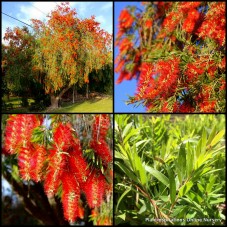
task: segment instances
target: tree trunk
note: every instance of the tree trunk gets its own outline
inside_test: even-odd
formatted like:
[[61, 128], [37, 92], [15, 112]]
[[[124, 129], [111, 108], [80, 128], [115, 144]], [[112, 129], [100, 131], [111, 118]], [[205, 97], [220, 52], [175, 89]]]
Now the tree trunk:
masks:
[[67, 90], [69, 90], [70, 86], [69, 86], [65, 88], [57, 95], [53, 94], [50, 95], [51, 99], [51, 106], [47, 109], [55, 109], [59, 107], [59, 103], [62, 97]]
[[89, 84], [87, 82], [86, 87], [86, 97], [88, 100], [89, 96]]

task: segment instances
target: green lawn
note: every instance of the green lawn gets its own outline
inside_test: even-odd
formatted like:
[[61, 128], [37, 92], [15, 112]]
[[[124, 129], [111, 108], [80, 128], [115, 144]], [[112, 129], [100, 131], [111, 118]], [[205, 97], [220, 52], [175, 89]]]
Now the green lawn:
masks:
[[113, 109], [113, 104], [112, 97], [107, 97], [100, 99], [96, 99], [85, 101], [78, 103], [73, 104], [66, 107], [59, 108], [51, 111], [52, 112], [59, 112], [63, 113], [72, 112], [83, 112], [81, 113], [91, 112], [95, 113], [96, 111], [97, 113], [104, 112], [109, 112], [111, 113]]
[[[108, 96], [98, 99], [94, 99], [78, 102], [74, 104], [63, 104], [64, 107], [49, 111], [39, 111], [44, 113], [46, 112], [61, 113], [81, 112], [82, 113], [90, 112], [93, 113], [110, 112], [110, 114], [113, 110], [113, 103], [112, 96]], [[4, 112], [9, 113], [13, 112], [14, 113], [29, 113], [30, 111], [26, 108], [21, 107], [21, 99], [17, 97], [13, 97], [9, 99], [11, 100], [10, 101], [6, 101], [7, 104], [12, 104], [12, 108], [14, 106], [15, 108], [7, 110], [3, 110]], [[31, 99], [29, 99], [29, 104], [34, 101]]]

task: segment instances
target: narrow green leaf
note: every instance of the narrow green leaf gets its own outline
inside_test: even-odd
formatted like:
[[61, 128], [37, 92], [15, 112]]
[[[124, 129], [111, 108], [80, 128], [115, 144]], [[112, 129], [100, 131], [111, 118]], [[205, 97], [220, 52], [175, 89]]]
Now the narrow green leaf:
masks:
[[206, 186], [206, 192], [209, 193], [210, 193], [212, 189], [215, 182], [216, 178], [214, 175], [211, 175], [209, 179], [209, 182]]
[[126, 189], [122, 195], [120, 197], [117, 203], [116, 210], [117, 213], [118, 209], [120, 203], [126, 194], [127, 195], [131, 190], [131, 188], [126, 186], [126, 188], [129, 188], [127, 189]]
[[207, 136], [205, 128], [203, 128], [201, 142], [201, 153], [203, 153], [204, 154], [206, 150]]
[[141, 214], [146, 211], [146, 208], [147, 210], [145, 203], [140, 209], [138, 213], [139, 214]]
[[126, 217], [126, 213], [123, 213], [123, 214], [116, 216], [118, 217], [125, 221]]
[[215, 136], [216, 132], [216, 126], [214, 126], [208, 138], [207, 142], [207, 146], [210, 145], [210, 144]]
[[169, 179], [163, 174], [157, 170], [150, 167], [146, 165], [145, 168], [145, 170], [151, 174], [157, 179], [161, 182], [166, 186], [169, 187]]
[[186, 172], [186, 155], [185, 144], [181, 144], [178, 155], [178, 159], [177, 163], [178, 163], [177, 169], [179, 170], [178, 172], [179, 182], [181, 183], [185, 176]]
[[130, 132], [128, 133], [124, 139], [123, 143], [125, 144], [127, 141], [128, 143], [128, 141], [132, 136], [137, 134], [138, 132], [138, 130], [133, 128], [132, 128]]
[[226, 199], [224, 198], [218, 198], [218, 199], [210, 201], [209, 204], [216, 204], [225, 202]]
[[128, 123], [130, 124], [127, 124], [123, 131], [122, 136], [123, 140], [125, 136], [128, 132], [132, 126], [133, 123]]
[[188, 182], [180, 188], [179, 192], [179, 196], [182, 197], [182, 196], [187, 194], [189, 192], [193, 185], [192, 181], [190, 181]]
[[222, 138], [225, 133], [225, 129], [224, 129], [220, 131], [213, 139], [210, 145], [213, 146], [219, 142]]
[[170, 197], [172, 205], [175, 201], [176, 197], [176, 185], [174, 173], [172, 169], [167, 166], [167, 170], [169, 177], [170, 193]]
[[205, 191], [204, 187], [199, 183], [197, 183], [198, 188], [200, 191], [200, 192], [204, 193]]

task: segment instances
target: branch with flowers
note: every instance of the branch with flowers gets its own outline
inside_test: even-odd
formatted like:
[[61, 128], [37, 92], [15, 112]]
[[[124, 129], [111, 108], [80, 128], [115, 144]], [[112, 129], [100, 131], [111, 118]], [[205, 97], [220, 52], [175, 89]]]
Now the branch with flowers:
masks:
[[[113, 159], [111, 147], [112, 143], [112, 136], [110, 128], [111, 123], [110, 116], [105, 114], [97, 115], [52, 115], [18, 114], [9, 116], [6, 121], [4, 143], [4, 160], [5, 170], [9, 169], [9, 163], [7, 160], [14, 158], [14, 162], [17, 172], [11, 175], [20, 183], [23, 182], [26, 186], [30, 185], [34, 186], [38, 183], [43, 186], [43, 196], [45, 193], [50, 202], [58, 199], [62, 204], [64, 218], [72, 225], [75, 224], [81, 225], [82, 221], [86, 222], [90, 221], [94, 224], [105, 225], [112, 225], [112, 219], [112, 161]], [[41, 215], [38, 219], [45, 225], [47, 218], [42, 219]], [[92, 216], [94, 210], [98, 211], [96, 218]], [[30, 211], [33, 216], [38, 217], [33, 212], [37, 210]], [[33, 208], [40, 204], [39, 201]]]
[[134, 96], [129, 98], [128, 103], [135, 104], [140, 103], [145, 106], [148, 112], [167, 112], [184, 113], [201, 112], [205, 113], [212, 112], [225, 112], [226, 107], [225, 103], [226, 85], [225, 74], [226, 76], [226, 58], [225, 54], [226, 50], [226, 33], [225, 2], [141, 2], [145, 9], [141, 10], [135, 7], [129, 7], [122, 10], [119, 17], [118, 32], [115, 38], [115, 45], [119, 48], [119, 53], [115, 60], [115, 71], [119, 76], [116, 82], [118, 84], [125, 80], [137, 79], [137, 88]]

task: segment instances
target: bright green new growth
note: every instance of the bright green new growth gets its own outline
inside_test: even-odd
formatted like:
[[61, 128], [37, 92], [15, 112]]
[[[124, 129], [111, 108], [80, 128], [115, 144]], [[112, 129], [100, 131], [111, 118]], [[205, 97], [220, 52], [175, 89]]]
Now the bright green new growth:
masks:
[[116, 214], [115, 219], [115, 224], [138, 225], [223, 225], [225, 220], [224, 210], [225, 194], [225, 115], [183, 115], [171, 118], [170, 115], [156, 116], [130, 115], [116, 115], [115, 120], [115, 179], [116, 205], [115, 210]]

